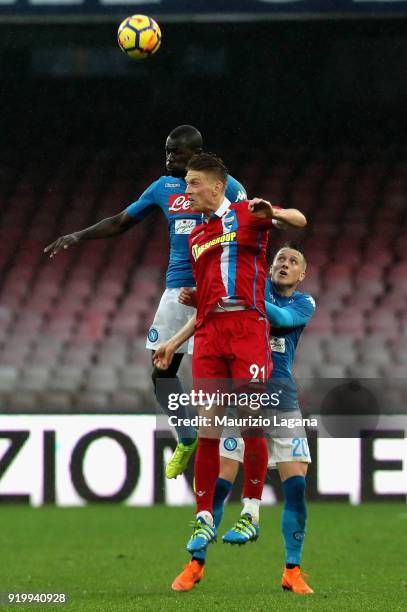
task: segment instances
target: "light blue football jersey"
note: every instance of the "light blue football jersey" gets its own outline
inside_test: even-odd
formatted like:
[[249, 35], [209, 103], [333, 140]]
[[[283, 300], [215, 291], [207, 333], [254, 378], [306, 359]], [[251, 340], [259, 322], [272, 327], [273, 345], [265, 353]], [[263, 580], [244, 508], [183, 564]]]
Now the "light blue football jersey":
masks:
[[[166, 217], [170, 235], [170, 248], [169, 263], [166, 275], [166, 284], [167, 288], [190, 287], [195, 286], [189, 255], [188, 239], [191, 232], [196, 226], [202, 223], [202, 215], [191, 211], [190, 204], [185, 195], [186, 183], [184, 179], [168, 176], [162, 176], [147, 188], [137, 201], [128, 206], [126, 210], [129, 215], [139, 222], [149, 215], [156, 207], [160, 208]], [[241, 201], [247, 199], [246, 191], [240, 183], [232, 177], [228, 176], [226, 196], [231, 202]]]
[[273, 366], [271, 382], [274, 391], [275, 386], [283, 388], [279, 409], [284, 410], [296, 410], [298, 399], [297, 389], [292, 372], [296, 349], [301, 334], [315, 312], [315, 301], [310, 295], [296, 291], [289, 297], [279, 295], [268, 278], [265, 289], [265, 300], [281, 308], [289, 308], [295, 318], [301, 324], [291, 327], [270, 327], [270, 339], [272, 350], [272, 358]]

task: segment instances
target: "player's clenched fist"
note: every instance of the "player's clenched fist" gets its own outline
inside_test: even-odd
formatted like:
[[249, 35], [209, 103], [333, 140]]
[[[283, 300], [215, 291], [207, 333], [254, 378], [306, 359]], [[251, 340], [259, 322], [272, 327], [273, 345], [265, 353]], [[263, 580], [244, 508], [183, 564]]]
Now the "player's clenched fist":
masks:
[[169, 341], [158, 346], [154, 353], [153, 358], [153, 362], [154, 366], [162, 370], [166, 370], [171, 363], [176, 349], [170, 341]]
[[73, 233], [60, 237], [44, 249], [44, 253], [50, 253], [50, 258], [57, 254], [61, 249], [66, 249], [73, 244], [76, 244], [80, 239], [77, 233]]
[[261, 198], [255, 198], [249, 201], [249, 210], [257, 217], [261, 219], [274, 218], [274, 211], [273, 207], [270, 202]]
[[187, 306], [196, 307], [196, 290], [192, 288], [188, 287], [183, 287], [180, 292], [178, 299], [178, 301], [182, 304]]

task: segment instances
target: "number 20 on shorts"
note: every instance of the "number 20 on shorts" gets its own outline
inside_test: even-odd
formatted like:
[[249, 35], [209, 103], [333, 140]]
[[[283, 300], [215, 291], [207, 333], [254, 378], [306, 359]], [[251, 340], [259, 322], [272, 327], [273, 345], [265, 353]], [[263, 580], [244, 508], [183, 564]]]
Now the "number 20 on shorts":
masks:
[[296, 437], [292, 439], [291, 444], [293, 445], [292, 454], [293, 457], [307, 457], [309, 456], [309, 452], [308, 445], [306, 438], [302, 438]]

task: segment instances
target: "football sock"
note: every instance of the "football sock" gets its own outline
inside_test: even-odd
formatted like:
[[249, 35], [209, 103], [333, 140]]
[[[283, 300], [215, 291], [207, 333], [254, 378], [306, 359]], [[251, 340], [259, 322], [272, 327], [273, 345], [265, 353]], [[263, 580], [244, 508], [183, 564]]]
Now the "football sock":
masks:
[[220, 463], [219, 456], [219, 439], [215, 438], [199, 438], [195, 461], [195, 494], [197, 509], [197, 513], [204, 511], [209, 511], [212, 515], [213, 509], [213, 503], [215, 486], [219, 473], [219, 467]]
[[199, 518], [203, 519], [205, 523], [211, 526], [215, 525], [214, 524], [213, 517], [211, 513], [208, 511], [204, 510], [199, 512], [198, 512], [196, 517], [197, 519]]
[[243, 500], [244, 504], [243, 509], [240, 515], [250, 514], [255, 524], [258, 524], [259, 520], [259, 512], [260, 504], [261, 500], [259, 499], [244, 498]]
[[[215, 527], [218, 528], [221, 522], [223, 516], [224, 508], [224, 503], [226, 498], [229, 494], [233, 486], [232, 482], [229, 481], [222, 478], [218, 478], [216, 482], [214, 497], [213, 508], [213, 515]], [[207, 552], [207, 550], [194, 553], [192, 558], [198, 561], [199, 563], [204, 564]]]
[[[196, 439], [196, 437], [195, 438], [187, 437], [189, 438], [184, 437], [180, 437], [180, 434], [178, 430], [177, 433], [179, 440], [184, 446], [188, 446], [194, 443]], [[194, 429], [195, 435], [196, 436], [196, 432]], [[184, 431], [184, 428], [181, 429]]]
[[229, 481], [222, 478], [218, 478], [216, 482], [215, 490], [214, 495], [213, 510], [214, 522], [216, 527], [219, 526], [223, 517], [224, 509], [224, 503], [226, 498], [229, 494], [233, 486], [233, 483]]
[[[176, 411], [170, 410], [168, 406], [169, 402], [169, 395], [173, 393], [178, 395], [184, 392], [183, 387], [178, 377], [174, 374], [170, 377], [163, 375], [167, 371], [158, 371], [155, 367], [153, 374], [154, 389], [156, 398], [163, 412], [169, 416], [175, 416], [183, 420], [191, 418], [187, 407], [179, 405]], [[189, 445], [193, 443], [197, 437], [197, 433], [193, 426], [181, 424], [183, 425], [174, 425], [178, 440], [185, 445]]]
[[247, 434], [243, 434], [243, 438], [245, 443], [245, 447], [243, 464], [244, 468], [244, 480], [243, 497], [261, 500], [264, 483], [266, 475], [268, 459], [268, 451], [266, 439], [258, 431]]
[[300, 565], [307, 519], [307, 512], [305, 496], [306, 482], [304, 476], [293, 476], [284, 481], [282, 485], [284, 493], [285, 501], [282, 517], [282, 531], [285, 544], [285, 559], [287, 566], [291, 566]]
[[[205, 563], [205, 559], [198, 556], [196, 556], [203, 553], [194, 553], [193, 557], [192, 555], [192, 560], [198, 561], [199, 565], [203, 566]], [[203, 552], [206, 553], [206, 551]]]

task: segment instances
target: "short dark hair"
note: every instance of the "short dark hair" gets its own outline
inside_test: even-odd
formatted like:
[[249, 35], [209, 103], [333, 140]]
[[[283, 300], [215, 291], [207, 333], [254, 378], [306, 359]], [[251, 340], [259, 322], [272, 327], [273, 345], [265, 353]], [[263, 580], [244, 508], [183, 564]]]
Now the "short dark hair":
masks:
[[278, 250], [279, 251], [285, 248], [291, 249], [297, 251], [302, 255], [304, 264], [304, 270], [305, 270], [307, 266], [307, 262], [302, 245], [298, 242], [294, 241], [288, 241], [282, 245]]
[[186, 171], [191, 170], [209, 172], [213, 174], [226, 185], [227, 179], [228, 171], [222, 159], [211, 153], [202, 153], [193, 155], [187, 164]]
[[203, 140], [202, 135], [199, 130], [195, 127], [191, 125], [180, 125], [173, 129], [168, 136], [168, 138], [182, 142], [190, 148], [193, 149], [202, 149], [203, 145]]

